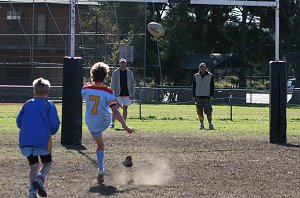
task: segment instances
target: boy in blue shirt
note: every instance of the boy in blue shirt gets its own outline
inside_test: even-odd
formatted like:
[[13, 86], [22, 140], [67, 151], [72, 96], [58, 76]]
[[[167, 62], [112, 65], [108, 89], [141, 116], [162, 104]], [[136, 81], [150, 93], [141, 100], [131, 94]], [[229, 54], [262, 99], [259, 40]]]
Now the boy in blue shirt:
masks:
[[[18, 128], [20, 128], [19, 143], [20, 150], [22, 155], [27, 157], [30, 169], [29, 172], [29, 181], [30, 183], [28, 197], [33, 198], [37, 197], [36, 190], [41, 197], [46, 197], [47, 195], [44, 185], [45, 178], [51, 169], [52, 163], [51, 148], [52, 150], [52, 140], [51, 136], [55, 134], [58, 131], [60, 123], [56, 108], [53, 102], [52, 102], [47, 98], [49, 93], [50, 85], [49, 81], [43, 78], [39, 78], [33, 81], [33, 91], [34, 97], [25, 103], [19, 113], [16, 120]], [[42, 163], [39, 162], [39, 157]]]
[[106, 130], [109, 126], [111, 121], [112, 116], [110, 110], [112, 111], [116, 119], [121, 123], [123, 128], [129, 133], [133, 133], [133, 129], [127, 126], [125, 121], [120, 113], [117, 108], [117, 104], [115, 96], [114, 91], [104, 85], [104, 81], [109, 73], [109, 66], [102, 62], [98, 62], [93, 65], [90, 71], [90, 73], [92, 84], [90, 84], [83, 86], [81, 93], [86, 102], [86, 107], [85, 120], [89, 130], [93, 138], [97, 144], [97, 148], [96, 153], [98, 164], [98, 175], [97, 180], [99, 184], [104, 183], [104, 154], [105, 156], [104, 147], [104, 141], [102, 136], [102, 132]]

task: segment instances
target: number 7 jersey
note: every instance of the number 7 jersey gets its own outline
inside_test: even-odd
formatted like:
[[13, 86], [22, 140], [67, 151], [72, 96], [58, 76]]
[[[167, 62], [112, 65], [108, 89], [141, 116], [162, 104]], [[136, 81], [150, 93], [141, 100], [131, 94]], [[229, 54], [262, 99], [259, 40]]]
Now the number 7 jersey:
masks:
[[86, 102], [86, 105], [85, 120], [88, 127], [91, 132], [101, 132], [106, 130], [109, 126], [111, 122], [111, 114], [110, 107], [117, 105], [116, 99], [115, 96], [114, 91], [109, 88], [105, 86], [93, 85], [84, 85], [81, 92], [83, 98]]

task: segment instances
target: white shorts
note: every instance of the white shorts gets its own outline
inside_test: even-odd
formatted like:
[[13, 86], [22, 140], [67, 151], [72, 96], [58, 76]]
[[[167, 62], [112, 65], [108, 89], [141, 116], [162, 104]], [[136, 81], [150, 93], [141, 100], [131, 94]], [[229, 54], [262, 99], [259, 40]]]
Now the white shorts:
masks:
[[116, 99], [119, 105], [121, 105], [121, 107], [126, 106], [130, 106], [131, 104], [131, 100], [129, 96], [119, 96], [117, 97], [116, 98]]

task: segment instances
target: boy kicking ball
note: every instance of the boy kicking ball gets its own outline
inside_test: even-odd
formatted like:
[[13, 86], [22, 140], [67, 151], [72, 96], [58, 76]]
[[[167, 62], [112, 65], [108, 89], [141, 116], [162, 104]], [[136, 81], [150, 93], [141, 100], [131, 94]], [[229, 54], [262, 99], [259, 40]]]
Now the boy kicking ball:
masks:
[[83, 86], [81, 93], [82, 93], [82, 96], [86, 102], [86, 109], [85, 120], [89, 130], [91, 134], [97, 145], [96, 154], [98, 165], [98, 173], [97, 182], [100, 184], [104, 182], [104, 173], [105, 169], [104, 165], [105, 147], [103, 138], [102, 134], [110, 125], [112, 114], [111, 116], [110, 108], [117, 120], [121, 123], [123, 128], [129, 133], [133, 133], [133, 129], [127, 126], [125, 121], [117, 108], [117, 104], [115, 96], [114, 91], [104, 85], [104, 82], [109, 72], [109, 66], [102, 62], [98, 62], [93, 65], [91, 69], [90, 74], [92, 84], [87, 85]]

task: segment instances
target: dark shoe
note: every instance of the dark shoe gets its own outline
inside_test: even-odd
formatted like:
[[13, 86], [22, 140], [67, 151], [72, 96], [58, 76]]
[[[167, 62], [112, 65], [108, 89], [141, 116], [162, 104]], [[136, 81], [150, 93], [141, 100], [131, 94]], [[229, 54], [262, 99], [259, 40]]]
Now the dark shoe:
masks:
[[200, 128], [201, 130], [204, 129], [204, 124], [200, 124], [199, 130]]
[[39, 196], [43, 197], [47, 197], [47, 193], [44, 187], [44, 183], [40, 177], [36, 177], [33, 182], [32, 184], [34, 187], [35, 188], [36, 188], [39, 195]]
[[104, 170], [99, 170], [98, 173], [97, 180], [98, 184], [102, 184], [104, 181]]
[[114, 129], [115, 125], [113, 122], [110, 126], [110, 128]]

